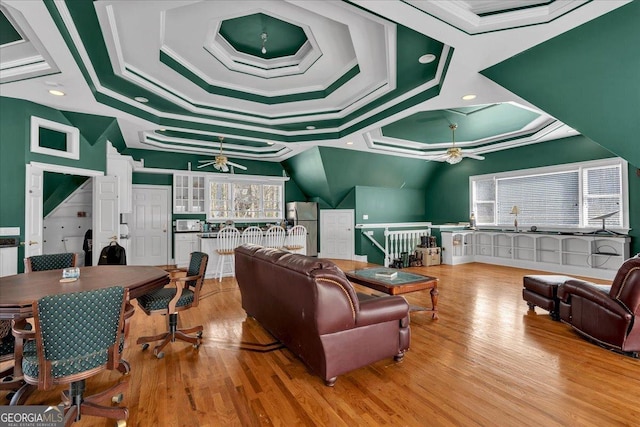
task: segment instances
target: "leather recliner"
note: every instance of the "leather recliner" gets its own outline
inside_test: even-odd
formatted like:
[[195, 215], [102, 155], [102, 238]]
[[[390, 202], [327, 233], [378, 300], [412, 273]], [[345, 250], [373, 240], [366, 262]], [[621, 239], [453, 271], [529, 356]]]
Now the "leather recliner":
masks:
[[560, 318], [586, 337], [606, 347], [621, 351], [637, 357], [640, 350], [640, 321], [636, 321], [636, 317], [640, 315], [640, 258], [636, 257], [628, 260], [620, 267], [611, 286], [599, 285], [577, 279], [568, 280], [558, 287], [558, 297], [560, 301]]
[[236, 277], [241, 293], [242, 306], [248, 315], [254, 318], [267, 330], [305, 363], [316, 374], [323, 378], [326, 385], [333, 386], [338, 375], [392, 356], [397, 361], [401, 360], [410, 343], [409, 306], [406, 300], [400, 296], [369, 297], [357, 294], [343, 272], [331, 261], [245, 243], [235, 251]]

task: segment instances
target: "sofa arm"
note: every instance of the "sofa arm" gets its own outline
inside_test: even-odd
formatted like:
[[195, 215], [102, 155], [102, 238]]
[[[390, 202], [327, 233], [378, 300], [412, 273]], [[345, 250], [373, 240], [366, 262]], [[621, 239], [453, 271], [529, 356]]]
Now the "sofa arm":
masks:
[[404, 297], [400, 296], [384, 296], [380, 297], [372, 298], [360, 301], [360, 309], [356, 318], [356, 327], [360, 327], [394, 320], [401, 320], [408, 317], [409, 309], [409, 305]]
[[566, 282], [559, 286], [558, 295], [561, 301], [566, 302], [570, 304], [570, 297], [573, 295], [583, 298], [603, 307], [621, 317], [630, 318], [631, 314], [625, 307], [615, 300], [610, 297], [608, 293], [611, 286], [593, 284], [593, 283], [577, 279], [565, 281]]

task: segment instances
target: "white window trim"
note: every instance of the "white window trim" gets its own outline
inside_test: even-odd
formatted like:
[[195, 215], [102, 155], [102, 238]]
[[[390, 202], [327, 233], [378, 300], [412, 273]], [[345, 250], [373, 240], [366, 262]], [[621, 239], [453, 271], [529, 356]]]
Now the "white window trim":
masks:
[[[284, 219], [285, 201], [285, 191], [284, 182], [288, 181], [289, 177], [283, 177], [247, 175], [243, 176], [233, 175], [226, 175], [218, 176], [218, 174], [208, 174], [205, 183], [205, 210], [207, 221], [212, 221], [223, 222], [227, 220], [250, 223], [257, 222], [271, 222]], [[281, 185], [280, 199], [280, 205], [281, 209], [278, 218], [269, 218], [265, 217], [253, 218], [239, 218], [234, 216], [225, 218], [215, 218], [210, 216], [211, 197], [210, 186], [212, 182], [227, 183], [232, 185], [236, 183], [266, 185]], [[233, 212], [233, 192], [231, 195], [231, 212]], [[263, 211], [263, 200], [261, 200], [261, 208]]]
[[[628, 174], [628, 165], [627, 161], [618, 157], [590, 161], [570, 163], [543, 167], [516, 170], [490, 174], [477, 175], [469, 176], [469, 201], [470, 213], [473, 209], [473, 182], [477, 180], [500, 179], [529, 175], [546, 174], [571, 171], [576, 169], [580, 170], [580, 195], [581, 201], [583, 200], [582, 187], [582, 169], [598, 167], [614, 166], [619, 165], [621, 170], [621, 176], [622, 206], [621, 210], [622, 216], [622, 227], [612, 229], [629, 232], [629, 207]], [[569, 230], [569, 228], [563, 227], [548, 227], [544, 226], [545, 230], [554, 231], [560, 231]], [[483, 228], [491, 229], [494, 228], [499, 229], [504, 228], [504, 225], [482, 225]], [[579, 231], [588, 230], [592, 230], [593, 226], [578, 227]], [[571, 228], [572, 231], [576, 231], [576, 228]]]
[[[30, 148], [31, 152], [53, 156], [79, 160], [80, 156], [79, 130], [75, 127], [70, 126], [31, 115], [30, 132]], [[39, 128], [44, 128], [64, 133], [66, 134], [66, 149], [65, 151], [42, 147], [39, 140]]]

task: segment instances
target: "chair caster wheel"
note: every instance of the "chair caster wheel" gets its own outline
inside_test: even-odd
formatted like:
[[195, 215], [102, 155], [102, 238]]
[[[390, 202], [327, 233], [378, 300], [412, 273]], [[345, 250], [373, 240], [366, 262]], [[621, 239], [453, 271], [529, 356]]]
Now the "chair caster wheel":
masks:
[[126, 420], [117, 420], [115, 424], [115, 427], [126, 427], [126, 424], [127, 426]]
[[197, 339], [198, 338], [201, 338], [203, 336], [203, 332], [202, 331], [198, 331], [196, 334]]
[[143, 351], [148, 349], [149, 347], [149, 343], [145, 343], [143, 344], [142, 345], [142, 349]]
[[196, 349], [198, 349], [200, 346], [200, 344], [193, 344], [193, 348]]
[[111, 402], [112, 400], [112, 403], [118, 404], [122, 402], [123, 398], [123, 394], [121, 393], [117, 395], [112, 397]]
[[160, 352], [156, 354], [157, 359], [161, 359], [164, 358], [164, 354], [165, 356], [164, 352]]

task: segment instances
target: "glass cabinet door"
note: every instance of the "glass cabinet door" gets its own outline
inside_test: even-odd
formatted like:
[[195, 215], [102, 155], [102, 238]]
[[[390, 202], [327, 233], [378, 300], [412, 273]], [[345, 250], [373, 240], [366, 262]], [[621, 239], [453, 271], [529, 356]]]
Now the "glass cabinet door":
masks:
[[200, 176], [192, 176], [191, 201], [191, 212], [204, 212], [205, 198], [205, 181], [204, 177]]

